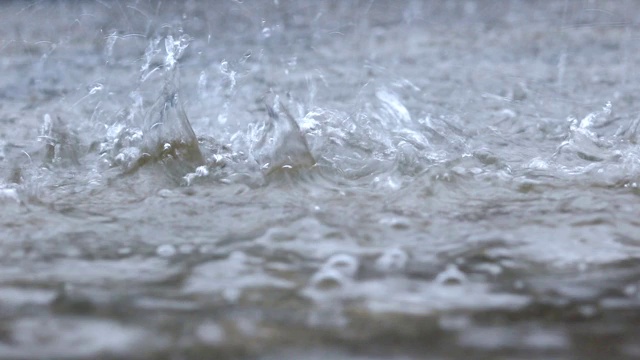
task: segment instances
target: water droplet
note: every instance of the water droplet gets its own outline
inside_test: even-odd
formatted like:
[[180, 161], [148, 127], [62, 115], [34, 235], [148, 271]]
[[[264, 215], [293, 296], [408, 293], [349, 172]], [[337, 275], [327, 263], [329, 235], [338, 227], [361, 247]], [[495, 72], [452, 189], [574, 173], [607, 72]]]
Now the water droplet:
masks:
[[271, 28], [267, 27], [265, 27], [264, 29], [263, 27], [262, 34], [263, 38], [267, 39], [267, 38], [271, 37], [272, 33], [272, 32]]
[[197, 176], [203, 177], [209, 175], [209, 172], [206, 166], [201, 166], [197, 167], [195, 172]]
[[164, 244], [157, 247], [156, 252], [157, 255], [163, 257], [170, 257], [176, 254], [176, 249], [173, 245], [169, 244]]
[[222, 61], [219, 68], [220, 68], [220, 72], [224, 74], [228, 74], [229, 72], [229, 65], [227, 61]]

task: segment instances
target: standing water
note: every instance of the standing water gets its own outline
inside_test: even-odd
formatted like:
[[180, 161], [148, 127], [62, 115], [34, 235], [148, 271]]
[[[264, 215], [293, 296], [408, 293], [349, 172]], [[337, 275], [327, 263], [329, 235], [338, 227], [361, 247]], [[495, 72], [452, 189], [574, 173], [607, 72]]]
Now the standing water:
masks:
[[640, 168], [638, 80], [640, 3], [631, 0], [485, 1], [196, 1], [5, 1], [0, 9], [0, 359], [122, 359], [607, 359], [640, 358]]

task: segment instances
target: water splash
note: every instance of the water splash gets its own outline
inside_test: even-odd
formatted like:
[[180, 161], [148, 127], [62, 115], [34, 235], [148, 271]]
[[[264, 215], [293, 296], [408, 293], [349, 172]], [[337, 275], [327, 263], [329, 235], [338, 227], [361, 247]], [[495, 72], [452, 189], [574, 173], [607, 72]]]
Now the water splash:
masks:
[[[141, 130], [142, 134], [141, 145], [139, 154], [134, 150], [128, 150], [126, 157], [140, 155], [134, 162], [126, 161], [129, 165], [125, 172], [130, 173], [149, 163], [161, 162], [170, 172], [178, 175], [198, 166], [204, 164], [204, 159], [200, 150], [198, 140], [188, 119], [179, 95], [179, 69], [177, 65], [191, 39], [188, 35], [183, 35], [176, 40], [169, 34], [165, 39], [165, 74], [164, 85], [160, 95], [153, 105], [148, 110], [142, 122]], [[150, 44], [147, 53], [150, 57], [154, 52], [154, 45], [157, 41]], [[143, 71], [149, 67], [144, 65]]]
[[314, 158], [310, 151], [306, 140], [302, 133], [298, 124], [285, 107], [280, 102], [278, 96], [274, 96], [273, 105], [266, 104], [268, 118], [262, 123], [250, 129], [249, 137], [255, 141], [252, 147], [251, 152], [262, 170], [266, 175], [282, 169], [303, 168], [312, 166], [316, 163]]

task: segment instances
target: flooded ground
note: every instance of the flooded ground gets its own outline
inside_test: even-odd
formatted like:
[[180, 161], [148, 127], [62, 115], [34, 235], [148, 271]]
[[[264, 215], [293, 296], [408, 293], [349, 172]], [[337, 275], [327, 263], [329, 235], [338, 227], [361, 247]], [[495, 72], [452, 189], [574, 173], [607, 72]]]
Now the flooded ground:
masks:
[[6, 1], [0, 9], [0, 359], [631, 359], [640, 357], [640, 148], [638, 144], [639, 2], [573, 0], [543, 1], [119, 1]]

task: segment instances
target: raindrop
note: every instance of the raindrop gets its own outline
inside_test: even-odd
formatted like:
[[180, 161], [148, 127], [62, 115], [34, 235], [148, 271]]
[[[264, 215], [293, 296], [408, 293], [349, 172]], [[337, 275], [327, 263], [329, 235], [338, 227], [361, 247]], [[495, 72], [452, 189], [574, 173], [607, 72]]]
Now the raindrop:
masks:
[[265, 27], [264, 29], [263, 27], [262, 34], [263, 38], [267, 39], [267, 38], [271, 37], [272, 33], [272, 32], [271, 28], [267, 27]]
[[220, 72], [224, 74], [228, 74], [229, 72], [229, 64], [228, 62], [223, 60], [220, 65]]

